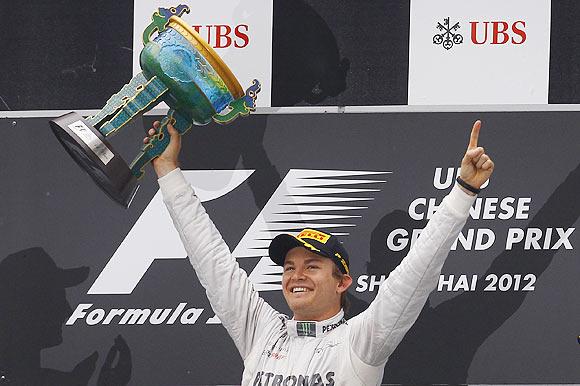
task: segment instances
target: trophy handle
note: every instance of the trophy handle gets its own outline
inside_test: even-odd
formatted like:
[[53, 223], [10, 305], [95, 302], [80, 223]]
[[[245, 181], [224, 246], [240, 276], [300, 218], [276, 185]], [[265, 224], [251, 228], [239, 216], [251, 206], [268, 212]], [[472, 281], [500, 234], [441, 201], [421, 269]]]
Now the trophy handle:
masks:
[[166, 117], [164, 117], [160, 123], [158, 133], [152, 136], [147, 144], [145, 144], [138, 155], [130, 165], [131, 172], [136, 178], [141, 178], [143, 174], [143, 168], [151, 161], [159, 156], [165, 150], [168, 145], [170, 140], [170, 136], [168, 132], [167, 125], [171, 122], [181, 136], [191, 129], [193, 124], [192, 120], [186, 118], [173, 109], [170, 109]]
[[254, 79], [251, 86], [246, 89], [244, 96], [233, 101], [227, 107], [228, 111], [224, 114], [216, 114], [212, 117], [215, 122], [221, 124], [229, 124], [239, 116], [247, 116], [250, 112], [254, 112], [256, 108], [256, 103], [255, 103], [257, 96], [261, 89], [261, 83], [256, 79]]
[[[109, 120], [101, 124], [99, 130], [103, 135], [108, 136], [115, 134], [118, 130], [137, 116], [148, 111], [159, 103], [168, 91], [168, 87], [160, 80], [155, 75], [144, 83], [140, 83], [135, 89], [132, 96], [122, 95], [121, 100], [121, 104], [117, 109], [112, 116], [107, 117]], [[116, 97], [122, 94], [121, 92], [113, 96]]]
[[147, 84], [148, 80], [142, 72], [137, 74], [115, 94], [112, 95], [107, 101], [102, 109], [94, 115], [86, 118], [89, 123], [95, 127], [99, 127], [104, 124], [106, 119], [111, 117], [125, 104], [128, 99], [132, 98], [136, 94], [138, 89], [142, 88]]
[[151, 37], [155, 32], [160, 33], [164, 31], [169, 23], [170, 16], [175, 16], [179, 17], [183, 15], [183, 13], [190, 13], [190, 8], [186, 5], [181, 4], [177, 7], [165, 8], [160, 7], [156, 12], [151, 15], [152, 22], [148, 25], [144, 31], [142, 36], [143, 44], [145, 45], [150, 42]]

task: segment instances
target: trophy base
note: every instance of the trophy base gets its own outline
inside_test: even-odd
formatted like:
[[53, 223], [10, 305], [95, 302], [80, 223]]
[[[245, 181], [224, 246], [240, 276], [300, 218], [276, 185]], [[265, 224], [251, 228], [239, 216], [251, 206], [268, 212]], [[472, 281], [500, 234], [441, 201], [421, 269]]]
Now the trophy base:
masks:
[[84, 169], [101, 189], [112, 199], [127, 209], [138, 187], [137, 180], [124, 160], [111, 146], [102, 134], [77, 113], [72, 112], [50, 121], [51, 129], [67, 151], [80, 167]]

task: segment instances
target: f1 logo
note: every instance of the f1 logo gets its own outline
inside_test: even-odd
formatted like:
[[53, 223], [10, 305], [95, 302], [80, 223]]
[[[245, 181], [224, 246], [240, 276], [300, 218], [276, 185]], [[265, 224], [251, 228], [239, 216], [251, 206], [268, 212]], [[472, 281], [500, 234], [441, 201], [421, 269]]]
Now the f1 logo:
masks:
[[[271, 262], [268, 256], [262, 256], [272, 238], [290, 228], [299, 231], [305, 228], [331, 229], [336, 236], [347, 235], [344, 230], [353, 228], [360, 217], [352, 213], [368, 208], [364, 204], [373, 200], [372, 196], [379, 191], [380, 184], [386, 182], [383, 177], [391, 172], [291, 169], [252, 224], [232, 253], [235, 258], [257, 257], [261, 258], [249, 276], [257, 291], [278, 290], [280, 286], [272, 275], [281, 274], [281, 268]], [[179, 259], [188, 257], [162, 201], [161, 192], [157, 193], [89, 290], [87, 294], [131, 294], [155, 259]], [[249, 178], [253, 170], [204, 170], [200, 171], [184, 171], [185, 178], [193, 185], [200, 200], [205, 202], [221, 197], [230, 192]], [[151, 229], [156, 229], [156, 243], [147, 243]], [[353, 198], [347, 193], [356, 193]]]

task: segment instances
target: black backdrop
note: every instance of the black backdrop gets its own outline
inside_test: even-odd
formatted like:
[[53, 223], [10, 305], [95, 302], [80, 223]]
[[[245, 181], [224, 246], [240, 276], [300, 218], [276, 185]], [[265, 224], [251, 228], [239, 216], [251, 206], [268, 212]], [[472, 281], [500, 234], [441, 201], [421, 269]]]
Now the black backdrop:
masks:
[[[185, 135], [181, 166], [190, 173], [217, 170], [255, 170], [239, 187], [205, 205], [232, 250], [250, 233], [253, 220], [264, 214], [278, 186], [287, 184], [291, 169], [390, 171], [365, 210], [360, 211], [345, 241], [351, 252], [355, 282], [350, 292], [354, 314], [364, 309], [376, 292], [356, 289], [361, 275], [387, 275], [409, 247], [398, 253], [388, 248], [387, 237], [394, 228], [413, 229], [423, 228], [423, 220], [412, 220], [407, 213], [411, 202], [417, 198], [442, 198], [446, 191], [433, 188], [435, 169], [457, 166], [468, 137], [471, 122], [476, 118], [484, 120], [481, 142], [496, 161], [497, 169], [482, 198], [531, 198], [527, 218], [469, 220], [466, 229], [490, 229], [495, 235], [495, 243], [485, 250], [458, 248], [450, 253], [443, 274], [479, 276], [477, 291], [434, 291], [421, 317], [387, 364], [385, 383], [577, 383], [578, 328], [577, 277], [579, 266], [577, 252], [561, 244], [556, 250], [549, 249], [560, 239], [555, 228], [577, 228], [579, 211], [577, 195], [580, 190], [577, 112], [529, 113], [432, 113], [297, 115], [253, 116], [225, 127], [205, 126]], [[147, 257], [149, 252], [174, 256], [176, 240], [158, 196], [156, 182], [149, 170], [133, 203], [127, 211], [108, 199], [65, 153], [48, 128], [47, 118], [2, 120], [0, 130], [11, 132], [10, 143], [0, 155], [0, 232], [0, 258], [5, 262], [12, 253], [21, 256], [29, 247], [42, 247], [59, 268], [88, 267], [88, 277], [78, 272], [76, 286], [66, 289], [67, 313], [61, 282], [59, 292], [26, 290], [24, 299], [13, 287], [1, 289], [0, 295], [7, 295], [2, 306], [23, 306], [15, 311], [0, 314], [4, 322], [12, 322], [13, 329], [1, 329], [0, 342], [8, 342], [10, 336], [57, 336], [62, 325], [63, 342], [41, 351], [41, 367], [69, 371], [84, 358], [98, 367], [82, 372], [94, 385], [114, 338], [120, 333], [131, 350], [133, 371], [130, 385], [237, 384], [243, 365], [223, 327], [205, 323], [214, 315], [186, 259], [155, 260], [130, 294], [87, 294], [89, 289], [116, 252], [124, 250], [122, 258], [134, 261]], [[114, 308], [174, 308], [181, 302], [202, 311], [194, 325], [108, 324], [89, 325], [84, 318], [63, 326], [72, 311], [84, 303], [108, 311]], [[536, 275], [535, 291], [484, 291], [487, 274]], [[546, 249], [524, 249], [524, 240], [506, 252], [506, 239], [510, 228], [539, 228], [545, 236], [549, 227], [554, 234]], [[1, 283], [14, 283], [8, 279], [17, 277], [24, 286], [39, 279], [31, 274], [37, 265], [25, 259], [19, 268], [0, 264]], [[125, 155], [134, 153], [141, 134], [141, 123], [112, 141]], [[25, 339], [1, 351], [9, 356], [32, 351]], [[279, 291], [266, 291], [261, 294], [278, 309], [287, 311]], [[259, 258], [239, 258], [240, 265], [250, 273], [258, 269]], [[574, 229], [568, 238], [571, 248], [577, 247], [578, 235]], [[193, 173], [193, 183], [202, 183], [205, 177]], [[52, 284], [48, 272], [40, 282]], [[123, 281], [127, 271], [120, 271], [117, 279]], [[89, 357], [96, 349], [99, 358]], [[46, 326], [56, 326], [51, 334]]]
[[[272, 106], [319, 105], [403, 105], [407, 103], [408, 49], [410, 0], [367, 0], [362, 3], [345, 1], [274, 0], [272, 80]], [[30, 0], [23, 3], [1, 2], [0, 7], [4, 27], [0, 44], [3, 54], [0, 60], [0, 110], [63, 110], [96, 109], [132, 77], [132, 56], [133, 1], [44, 0]], [[578, 103], [580, 99], [580, 27], [576, 21], [580, 15], [580, 4], [572, 0], [552, 1], [549, 88], [549, 103]]]
[[[443, 274], [472, 275], [534, 273], [538, 278], [534, 292], [468, 292], [435, 291], [419, 320], [387, 365], [385, 383], [580, 383], [577, 369], [579, 309], [577, 305], [577, 254], [573, 249], [504, 251], [508, 228], [575, 228], [578, 224], [579, 165], [577, 112], [540, 112], [532, 113], [405, 113], [350, 115], [293, 115], [255, 116], [226, 127], [206, 126], [186, 135], [182, 163], [186, 170], [245, 169], [256, 170], [239, 188], [205, 205], [233, 250], [291, 169], [393, 171], [346, 241], [357, 253], [355, 275], [387, 275], [400, 256], [384, 246], [392, 228], [419, 229], [424, 223], [408, 218], [409, 202], [418, 197], [442, 197], [445, 192], [433, 189], [433, 169], [456, 166], [473, 119], [484, 119], [482, 140], [499, 165], [486, 197], [531, 197], [530, 216], [525, 220], [471, 220], [467, 228], [491, 228], [497, 242], [485, 251], [452, 251]], [[12, 283], [20, 268], [23, 283], [50, 283], [22, 299], [13, 287], [1, 289], [3, 324], [0, 330], [0, 363], [13, 356], [6, 342], [23, 338], [16, 350], [39, 356], [40, 363], [28, 368], [31, 374], [42, 367], [51, 384], [117, 384], [107, 375], [107, 353], [120, 333], [131, 353], [132, 374], [129, 385], [237, 384], [243, 366], [222, 326], [205, 324], [213, 314], [186, 259], [155, 260], [131, 295], [90, 295], [86, 292], [153, 202], [158, 188], [149, 171], [130, 210], [124, 211], [108, 200], [70, 160], [50, 132], [45, 118], [1, 118], [0, 127], [3, 137], [0, 162], [0, 261], [8, 265], [9, 256], [42, 255], [39, 246], [59, 268], [87, 266], [73, 275], [79, 284], [66, 290], [51, 284], [48, 265], [35, 277], [34, 265], [0, 266], [1, 284]], [[272, 102], [274, 106], [321, 105], [405, 105], [407, 101], [408, 33], [409, 1], [330, 2], [274, 0]], [[0, 111], [97, 109], [131, 77], [133, 1], [32, 1], [0, 4], [4, 27], [0, 44]], [[574, 1], [552, 1], [549, 103], [579, 103], [579, 4]], [[204, 311], [194, 325], [88, 325], [83, 321], [63, 326], [71, 311], [84, 302], [102, 308], [174, 308], [181, 302]], [[130, 159], [144, 131], [155, 117], [145, 117], [112, 141]], [[352, 288], [353, 314], [364, 309], [375, 293]], [[50, 349], [45, 342], [32, 351], [23, 337], [36, 333], [56, 337]], [[262, 295], [280, 309], [287, 310], [277, 290]], [[303, 57], [289, 36], [289, 30], [308, 43]], [[251, 273], [259, 259], [239, 259], [240, 265]], [[576, 248], [577, 232], [572, 232], [569, 243]], [[126, 351], [122, 342], [113, 347]], [[53, 325], [52, 333], [42, 328]]]

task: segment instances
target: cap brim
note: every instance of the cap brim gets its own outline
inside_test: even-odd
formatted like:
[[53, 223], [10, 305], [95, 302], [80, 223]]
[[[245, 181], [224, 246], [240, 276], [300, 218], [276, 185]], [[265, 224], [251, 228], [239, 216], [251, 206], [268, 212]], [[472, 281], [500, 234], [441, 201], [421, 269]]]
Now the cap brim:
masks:
[[329, 258], [333, 259], [327, 253], [317, 248], [314, 241], [310, 241], [310, 243], [301, 240], [289, 234], [280, 234], [273, 239], [269, 247], [269, 255], [271, 260], [279, 266], [283, 266], [286, 255], [292, 248], [298, 247], [302, 247], [323, 257]]
[[59, 269], [59, 278], [64, 288], [73, 287], [80, 284], [85, 281], [88, 277], [89, 273], [89, 267], [84, 266], [82, 267], [67, 269]]
[[272, 261], [279, 266], [283, 266], [286, 255], [292, 248], [304, 246], [299, 240], [292, 236], [287, 234], [280, 234], [273, 239], [270, 244], [269, 249], [269, 256]]

